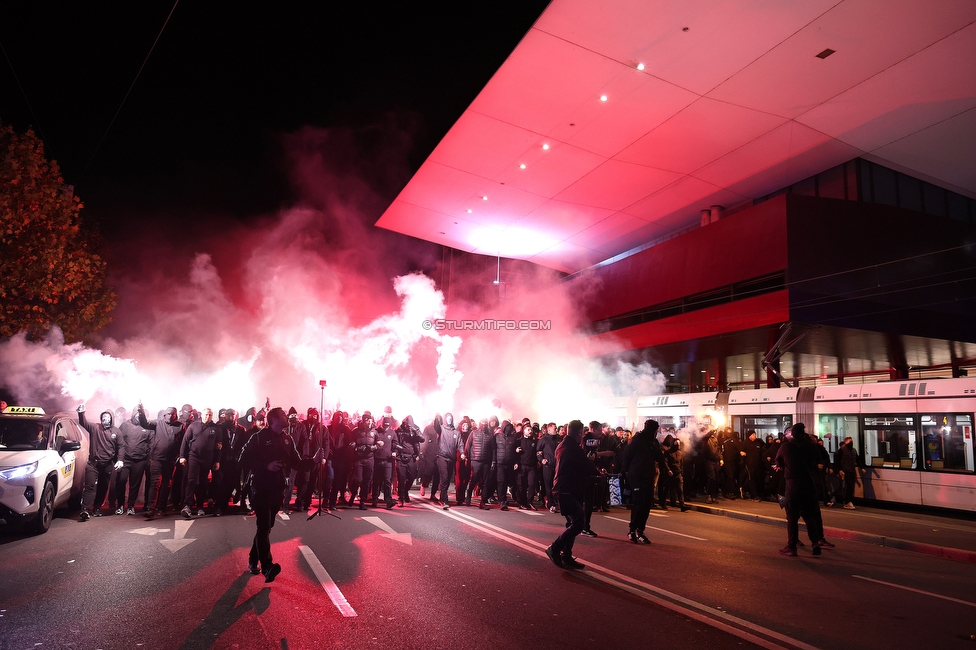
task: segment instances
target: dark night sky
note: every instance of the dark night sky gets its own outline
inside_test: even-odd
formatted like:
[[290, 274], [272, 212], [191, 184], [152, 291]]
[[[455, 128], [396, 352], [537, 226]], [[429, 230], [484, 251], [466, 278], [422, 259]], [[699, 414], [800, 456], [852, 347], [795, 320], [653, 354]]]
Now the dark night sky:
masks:
[[[128, 230], [160, 225], [164, 232], [184, 220], [209, 214], [242, 221], [276, 209], [294, 199], [282, 150], [282, 138], [307, 126], [348, 128], [354, 133], [369, 132], [369, 125], [392, 122], [409, 137], [402, 174], [365, 179], [383, 196], [391, 200], [511, 52], [548, 3], [539, 0], [496, 3], [443, 2], [369, 3], [260, 3], [188, 2], [178, 4], [152, 55], [100, 147], [103, 136], [173, 5], [159, 2], [5, 3], [0, 8], [0, 40], [8, 60], [0, 60], [0, 120], [22, 131], [32, 124], [46, 142], [48, 154], [60, 163], [64, 177], [86, 204], [85, 215], [99, 225], [110, 245]], [[360, 159], [347, 162], [368, 177], [373, 158], [385, 155], [382, 141], [354, 148]]]

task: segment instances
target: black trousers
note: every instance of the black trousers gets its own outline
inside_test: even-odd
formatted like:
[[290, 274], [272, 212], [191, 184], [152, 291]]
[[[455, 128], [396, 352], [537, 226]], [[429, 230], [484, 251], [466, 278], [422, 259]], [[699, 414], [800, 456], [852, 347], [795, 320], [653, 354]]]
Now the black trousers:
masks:
[[468, 460], [457, 460], [455, 468], [455, 477], [456, 497], [459, 504], [463, 501], [471, 478], [471, 466]]
[[437, 473], [439, 474], [440, 482], [439, 486], [440, 490], [439, 498], [442, 503], [448, 504], [448, 492], [451, 481], [452, 482], [455, 465], [455, 459], [446, 458], [442, 456], [437, 456], [436, 461]]
[[274, 525], [276, 516], [281, 508], [283, 500], [283, 490], [274, 490], [272, 494], [263, 494], [252, 491], [250, 501], [256, 518], [256, 530], [249, 555], [249, 561], [252, 565], [256, 565], [260, 562], [261, 571], [267, 571], [271, 566], [273, 562], [271, 550], [270, 533]]
[[393, 503], [392, 491], [393, 459], [374, 460], [373, 481], [372, 498], [374, 502], [378, 500], [381, 492], [386, 503], [389, 504]]
[[348, 486], [350, 474], [350, 462], [346, 459], [340, 459], [334, 461], [333, 469], [334, 475], [332, 486], [328, 498], [328, 504], [331, 509], [336, 507], [338, 500], [345, 500], [345, 492]]
[[95, 512], [101, 508], [109, 489], [114, 463], [110, 460], [104, 461], [88, 461], [85, 470], [85, 483], [82, 501], [84, 511]]
[[632, 494], [633, 504], [631, 510], [631, 514], [629, 530], [641, 534], [644, 532], [653, 501], [654, 486], [649, 485], [640, 487], [632, 487]]
[[496, 481], [496, 486], [499, 504], [506, 507], [508, 503], [509, 469], [504, 463], [496, 463], [496, 471], [495, 475]]
[[116, 474], [116, 499], [119, 508], [123, 508], [126, 501], [126, 485], [128, 484], [129, 491], [128, 504], [128, 509], [134, 509], [147, 467], [149, 461], [148, 459], [136, 461], [125, 460], [123, 466]]
[[327, 502], [332, 489], [332, 483], [334, 479], [334, 472], [331, 459], [324, 464], [320, 462], [314, 464], [309, 471], [309, 478], [304, 486], [298, 493], [298, 498], [305, 507], [310, 507], [313, 494], [317, 490], [321, 490], [320, 500]]
[[418, 470], [417, 461], [411, 459], [408, 461], [401, 460], [397, 465], [398, 487], [398, 496], [399, 500], [404, 502], [409, 501], [409, 491], [418, 476]]
[[807, 490], [797, 489], [787, 484], [785, 496], [786, 500], [785, 509], [787, 517], [788, 545], [795, 550], [798, 543], [798, 522], [801, 517], [806, 525], [809, 538], [815, 546], [824, 537], [822, 517], [816, 493], [814, 489]]
[[487, 484], [491, 465], [490, 461], [471, 461], [471, 478], [467, 490], [465, 498], [465, 503], [470, 503], [475, 488], [480, 487], [481, 504], [486, 504], [490, 494]]
[[209, 459], [204, 461], [188, 458], [186, 468], [186, 477], [184, 489], [183, 507], [193, 508], [194, 504], [194, 497], [196, 497], [197, 507], [201, 509], [205, 506], [209, 488], [209, 481], [208, 476], [210, 472], [211, 463]]
[[[186, 472], [186, 466], [174, 462], [173, 466], [170, 496], [173, 505], [175, 509], [179, 510], [182, 506], [184, 491]], [[162, 502], [165, 506], [165, 501]]]
[[528, 507], [534, 499], [535, 494], [536, 474], [536, 466], [533, 464], [529, 466], [520, 466], [518, 472], [518, 492], [519, 504], [524, 507]]
[[149, 465], [149, 488], [148, 497], [146, 503], [146, 509], [160, 511], [164, 509], [170, 494], [170, 489], [173, 478], [173, 461], [165, 460], [150, 460]]
[[542, 474], [547, 506], [552, 507], [558, 505], [558, 500], [552, 491], [555, 471], [555, 463], [547, 463], [542, 465]]
[[552, 548], [559, 554], [571, 558], [576, 537], [585, 529], [583, 506], [577, 498], [569, 494], [559, 493], [559, 504], [561, 513], [566, 516], [569, 524], [552, 544]]
[[374, 461], [371, 457], [364, 459], [358, 459], [353, 466], [353, 474], [351, 491], [350, 504], [355, 500], [358, 492], [360, 505], [365, 505], [366, 501], [369, 497], [369, 489], [372, 478]]

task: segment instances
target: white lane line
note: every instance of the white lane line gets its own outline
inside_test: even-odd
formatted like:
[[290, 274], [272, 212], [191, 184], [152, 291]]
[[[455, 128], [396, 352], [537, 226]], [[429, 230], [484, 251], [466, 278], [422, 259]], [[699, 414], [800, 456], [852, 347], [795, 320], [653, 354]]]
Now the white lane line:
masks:
[[[601, 582], [618, 587], [651, 602], [770, 650], [779, 650], [791, 647], [803, 650], [818, 650], [817, 648], [765, 627], [697, 602], [661, 588], [635, 579], [580, 558], [588, 566], [581, 573]], [[546, 559], [545, 545], [498, 527], [466, 514], [441, 510], [427, 505], [430, 509]], [[751, 630], [768, 638], [757, 636], [746, 630]], [[786, 644], [781, 646], [769, 639], [775, 640]]]
[[[646, 527], [657, 531], [675, 535], [700, 541], [708, 541], [707, 539], [682, 533], [652, 526], [646, 526]], [[629, 524], [629, 520], [625, 520], [620, 518], [607, 516], [605, 518]]]
[[661, 513], [656, 512], [652, 510], [648, 514], [649, 516], [658, 517], [662, 517], [667, 518], [669, 515]]
[[517, 510], [517, 511], [527, 515], [534, 516], [543, 516], [543, 513], [526, 509], [527, 510]]
[[344, 617], [356, 617], [357, 613], [348, 602], [331, 577], [310, 548], [302, 544], [299, 549], [330, 599]]
[[937, 598], [965, 605], [972, 607], [976, 607], [976, 603], [971, 602], [939, 594], [918, 589], [894, 583], [887, 582], [859, 575], [852, 575], [852, 577], [884, 585], [909, 591]]

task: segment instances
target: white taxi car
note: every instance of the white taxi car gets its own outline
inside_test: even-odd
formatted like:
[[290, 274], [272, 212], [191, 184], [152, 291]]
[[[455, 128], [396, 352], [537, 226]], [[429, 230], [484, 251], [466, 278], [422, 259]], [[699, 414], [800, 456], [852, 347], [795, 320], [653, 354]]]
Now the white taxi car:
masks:
[[49, 530], [56, 508], [66, 504], [75, 496], [80, 496], [84, 483], [84, 471], [89, 451], [88, 432], [78, 424], [75, 413], [46, 414], [40, 406], [7, 406], [0, 414], [0, 520], [8, 524], [24, 524], [36, 534]]

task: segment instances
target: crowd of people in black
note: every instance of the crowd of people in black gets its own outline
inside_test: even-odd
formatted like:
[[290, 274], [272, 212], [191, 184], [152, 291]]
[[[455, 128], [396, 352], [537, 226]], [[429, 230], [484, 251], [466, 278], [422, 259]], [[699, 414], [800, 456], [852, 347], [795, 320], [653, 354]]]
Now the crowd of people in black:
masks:
[[[421, 495], [445, 510], [453, 506], [560, 511], [560, 499], [554, 488], [557, 450], [569, 426], [492, 416], [479, 421], [467, 416], [437, 415], [422, 429], [410, 415], [398, 421], [388, 406], [377, 419], [368, 411], [351, 415], [341, 411], [326, 414], [327, 424], [314, 406], [301, 415], [294, 407], [288, 410], [282, 433], [294, 444], [296, 455], [283, 462], [283, 510], [307, 511], [318, 494], [317, 508], [328, 511], [344, 507], [403, 507], [411, 503], [410, 489], [419, 481]], [[198, 411], [189, 405], [165, 408], [150, 420], [140, 404], [127, 417], [123, 409], [101, 412], [99, 423], [89, 423], [81, 406], [78, 420], [92, 433], [81, 519], [101, 515], [102, 504], [109, 495], [111, 512], [134, 515], [141, 490], [145, 517], [151, 519], [171, 509], [187, 517], [252, 512], [248, 487], [254, 473], [241, 463], [245, 443], [268, 426], [266, 409], [249, 408], [241, 419], [233, 408]], [[630, 540], [649, 545], [642, 529], [652, 508], [687, 510], [686, 501], [704, 495], [707, 504], [722, 498], [785, 501], [790, 479], [781, 458], [784, 436], [759, 438], [754, 430], [742, 437], [731, 429], [679, 432], [649, 419], [636, 434], [595, 421], [582, 427], [579, 445], [593, 468], [583, 499], [582, 535], [596, 537], [590, 526], [590, 513], [617, 505], [632, 505]], [[822, 441], [813, 437], [804, 449], [817, 500], [829, 507], [842, 489], [845, 508], [852, 508], [853, 485], [859, 478], [859, 461], [848, 440], [831, 461]]]

